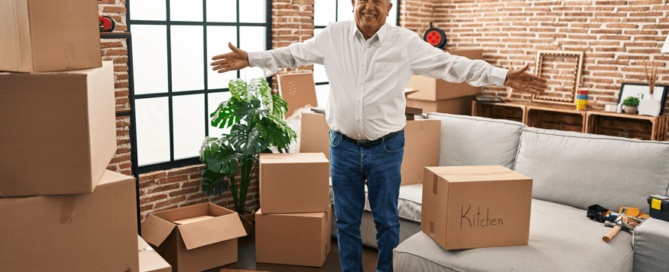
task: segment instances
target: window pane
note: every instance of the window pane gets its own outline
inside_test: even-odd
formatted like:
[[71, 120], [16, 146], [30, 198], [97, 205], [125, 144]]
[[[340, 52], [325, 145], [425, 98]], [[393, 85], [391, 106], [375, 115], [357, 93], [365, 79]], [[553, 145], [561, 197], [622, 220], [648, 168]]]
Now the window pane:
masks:
[[184, 0], [170, 0], [170, 21], [194, 21], [203, 22], [203, 12], [202, 1]]
[[[254, 51], [264, 51], [266, 47], [266, 27], [240, 27], [240, 48], [244, 50], [249, 52]], [[249, 68], [242, 69], [240, 78], [248, 81], [253, 78], [264, 77], [262, 69], [255, 67], [256, 68], [247, 67]]]
[[354, 20], [353, 11], [353, 7], [350, 1], [343, 0], [345, 1], [339, 1], [338, 3], [339, 7], [338, 8], [338, 16], [337, 21], [341, 21]]
[[317, 26], [326, 26], [330, 22], [336, 22], [336, 1], [330, 0], [316, 0], [314, 3], [314, 24]]
[[133, 38], [132, 41], [133, 58], [134, 94], [164, 93], [168, 91], [167, 62], [167, 45], [166, 26], [140, 25], [132, 25]]
[[239, 2], [240, 6], [240, 22], [253, 23], [265, 23], [265, 14], [266, 0], [244, 0]]
[[137, 139], [138, 165], [141, 166], [170, 161], [169, 127], [168, 112], [168, 98], [162, 96], [161, 98], [141, 99], [135, 100]]
[[219, 105], [223, 102], [228, 100], [231, 96], [230, 92], [222, 92], [218, 93], [208, 93], [208, 105], [209, 115], [208, 113], [209, 135], [211, 137], [218, 137], [225, 132], [226, 134], [230, 132], [230, 128], [221, 129], [217, 127], [211, 126], [211, 119], [210, 115], [216, 111]]
[[228, 46], [229, 42], [237, 46], [237, 28], [233, 26], [207, 26], [207, 49], [208, 85], [208, 89], [213, 89], [228, 88], [229, 81], [237, 78], [237, 74], [235, 71], [231, 71], [224, 73], [219, 73], [212, 70], [213, 67], [209, 65], [212, 61], [211, 60], [214, 56], [226, 53], [231, 52]]
[[[130, 1], [129, 6], [129, 12], [131, 20], [153, 20], [166, 21], [166, 4], [165, 0], [143, 0], [139, 1], [135, 0], [136, 1]], [[134, 25], [133, 27], [133, 34], [134, 32]]]
[[208, 22], [237, 22], [236, 0], [207, 0], [207, 7], [206, 11], [207, 17], [206, 17]]
[[173, 97], [174, 152], [174, 156], [175, 160], [199, 156], [199, 150], [204, 139], [205, 135], [205, 127], [204, 94], [198, 94], [196, 95], [191, 95], [177, 96]]
[[171, 44], [172, 90], [176, 92], [180, 91], [199, 90], [204, 89], [204, 72], [203, 26], [171, 26]]
[[328, 82], [329, 81], [326, 75], [325, 69], [323, 65], [315, 64], [314, 67], [314, 79], [315, 83], [326, 82]]
[[398, 25], [397, 22], [397, 12], [399, 8], [398, 4], [398, 0], [393, 0], [391, 1], [393, 5], [390, 11], [389, 15], [386, 20], [386, 22], [392, 25]]
[[329, 85], [317, 85], [316, 87], [316, 91], [318, 107], [323, 109], [326, 107], [328, 99], [329, 93]]

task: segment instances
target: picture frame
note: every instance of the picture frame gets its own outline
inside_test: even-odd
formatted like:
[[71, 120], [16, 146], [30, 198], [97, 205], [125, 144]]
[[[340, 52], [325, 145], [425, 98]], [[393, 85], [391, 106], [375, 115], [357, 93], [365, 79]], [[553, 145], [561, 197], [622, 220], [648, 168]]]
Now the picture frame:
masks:
[[558, 97], [547, 95], [532, 95], [531, 102], [537, 102], [567, 105], [575, 105], [576, 101], [576, 91], [581, 80], [583, 63], [584, 63], [584, 51], [563, 51], [543, 50], [539, 50], [537, 53], [536, 69], [535, 70], [536, 76], [541, 77], [543, 62], [543, 57], [548, 56], [563, 57], [576, 58], [574, 69], [573, 85], [569, 85], [569, 89], [571, 90], [571, 97]]
[[656, 85], [652, 95], [649, 93], [649, 84], [631, 83], [627, 83], [623, 82], [621, 85], [620, 91], [617, 104], [621, 104], [626, 98], [631, 96], [638, 97], [639, 94], [643, 94], [644, 98], [651, 98], [661, 102], [660, 111], [659, 115], [662, 115], [664, 112], [664, 108], [666, 104], [667, 91], [669, 90], [669, 85]]

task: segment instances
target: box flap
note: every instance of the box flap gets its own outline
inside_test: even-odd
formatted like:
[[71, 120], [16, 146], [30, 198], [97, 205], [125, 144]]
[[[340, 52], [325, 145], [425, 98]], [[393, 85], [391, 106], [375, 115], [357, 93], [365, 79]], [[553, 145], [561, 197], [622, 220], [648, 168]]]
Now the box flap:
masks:
[[155, 246], [160, 246], [165, 239], [170, 235], [175, 226], [173, 223], [169, 222], [158, 217], [153, 215], [149, 215], [144, 221], [141, 225], [143, 237], [147, 242]]
[[220, 242], [248, 235], [247, 234], [237, 213], [216, 217], [215, 218], [178, 226], [179, 230], [187, 249], [189, 250]]
[[429, 167], [430, 171], [432, 171], [449, 182], [471, 182], [497, 180], [521, 180], [530, 179], [530, 178], [499, 165], [495, 165], [493, 166], [463, 166], [441, 167]]
[[291, 117], [296, 110], [307, 106], [316, 107], [318, 106], [314, 80], [312, 72], [307, 74], [286, 74], [278, 75], [279, 94], [288, 103], [288, 109], [285, 118]]
[[149, 244], [140, 236], [138, 234], [138, 250], [141, 251], [150, 250], [151, 248]]
[[264, 153], [260, 155], [260, 163], [270, 164], [298, 163], [330, 163], [323, 153], [268, 153]]

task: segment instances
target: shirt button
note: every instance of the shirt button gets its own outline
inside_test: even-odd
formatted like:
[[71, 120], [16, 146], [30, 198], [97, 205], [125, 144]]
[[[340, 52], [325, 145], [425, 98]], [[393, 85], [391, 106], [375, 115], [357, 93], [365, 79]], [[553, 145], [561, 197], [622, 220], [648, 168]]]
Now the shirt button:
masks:
[[364, 64], [360, 65], [363, 67], [366, 65]]
[[360, 100], [356, 101], [359, 103], [362, 101]]
[[359, 85], [363, 85], [363, 83], [359, 83]]
[[358, 119], [358, 122], [362, 121], [360, 120], [362, 119]]

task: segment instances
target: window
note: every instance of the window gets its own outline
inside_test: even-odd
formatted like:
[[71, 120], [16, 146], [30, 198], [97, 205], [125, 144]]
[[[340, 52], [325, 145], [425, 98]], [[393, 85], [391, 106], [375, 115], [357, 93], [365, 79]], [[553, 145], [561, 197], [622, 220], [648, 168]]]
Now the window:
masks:
[[199, 148], [205, 136], [217, 136], [225, 131], [210, 125], [210, 113], [216, 110], [218, 104], [231, 97], [227, 87], [230, 79], [241, 78], [246, 80], [264, 76], [260, 68], [247, 68], [239, 71], [220, 74], [211, 70], [209, 63], [213, 56], [229, 52], [228, 42], [248, 51], [259, 51], [271, 48], [271, 0], [143, 0], [128, 2], [128, 28], [132, 35], [132, 64], [134, 87], [134, 125], [136, 132], [136, 149], [139, 173], [171, 168], [199, 163]]
[[[326, 27], [328, 23], [332, 22], [341, 21], [354, 20], [353, 14], [352, 12], [353, 8], [350, 0], [316, 0], [314, 6], [314, 23], [315, 27], [314, 31], [314, 35], [316, 35]], [[329, 83], [324, 66], [316, 64], [314, 67], [314, 80], [316, 84], [317, 102], [320, 108], [324, 108], [326, 104], [329, 91]], [[385, 22], [392, 25], [399, 25], [399, 8], [400, 0], [391, 0], [393, 6]]]

